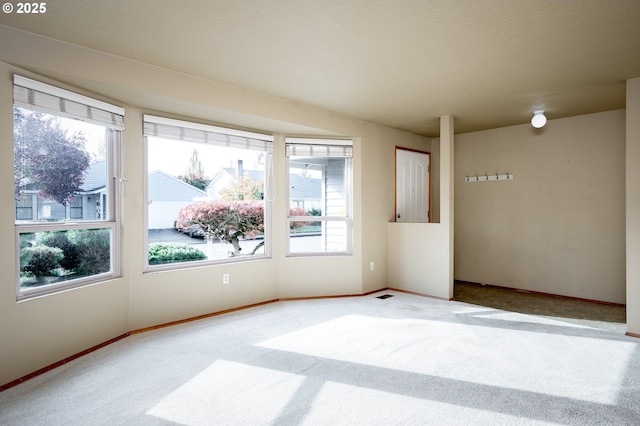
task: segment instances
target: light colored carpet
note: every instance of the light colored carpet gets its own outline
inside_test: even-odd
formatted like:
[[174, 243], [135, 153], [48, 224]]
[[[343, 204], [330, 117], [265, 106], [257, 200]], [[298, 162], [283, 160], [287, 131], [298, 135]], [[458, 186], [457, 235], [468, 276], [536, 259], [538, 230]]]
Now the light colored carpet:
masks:
[[640, 340], [609, 331], [556, 319], [544, 318], [455, 302], [442, 301], [387, 290], [393, 297], [382, 300], [375, 297], [383, 293], [360, 297], [280, 302], [131, 336], [6, 391], [0, 394], [0, 425], [378, 425], [415, 424], [453, 425], [588, 424], [640, 425]]

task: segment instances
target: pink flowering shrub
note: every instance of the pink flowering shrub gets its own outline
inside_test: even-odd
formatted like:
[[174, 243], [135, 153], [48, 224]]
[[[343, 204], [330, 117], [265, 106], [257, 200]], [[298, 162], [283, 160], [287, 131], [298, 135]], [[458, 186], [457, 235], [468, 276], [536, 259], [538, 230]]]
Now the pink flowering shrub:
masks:
[[[303, 216], [307, 214], [303, 207], [291, 207], [289, 210], [289, 216]], [[291, 221], [290, 224], [290, 229], [294, 229], [304, 227], [307, 223], [308, 222], [300, 221]]]
[[[216, 200], [202, 203], [194, 203], [179, 209], [177, 220], [177, 226], [186, 228], [194, 225], [200, 227], [205, 236], [209, 240], [217, 239], [233, 246], [233, 256], [238, 256], [241, 250], [239, 241], [253, 238], [264, 230], [264, 202], [255, 200], [243, 201], [221, 201]], [[262, 241], [259, 246], [263, 245]]]

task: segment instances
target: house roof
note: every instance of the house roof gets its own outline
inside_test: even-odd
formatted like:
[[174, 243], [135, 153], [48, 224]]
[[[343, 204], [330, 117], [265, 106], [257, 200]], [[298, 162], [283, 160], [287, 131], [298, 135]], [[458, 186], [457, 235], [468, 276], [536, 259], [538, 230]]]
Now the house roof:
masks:
[[[232, 168], [220, 168], [211, 180], [207, 185], [207, 189], [214, 186], [217, 182], [225, 176], [233, 179], [236, 175], [236, 169]], [[264, 171], [248, 170], [244, 169], [243, 172], [243, 176], [248, 176], [251, 180], [256, 181], [264, 181]]]
[[85, 174], [83, 183], [80, 188], [81, 191], [86, 192], [90, 192], [104, 188], [106, 185], [106, 160], [102, 160], [91, 163]]
[[149, 193], [148, 197], [150, 201], [191, 201], [195, 198], [206, 197], [206, 192], [195, 187], [164, 172], [158, 170], [149, 173], [148, 182]]
[[[264, 178], [264, 172], [262, 171], [250, 170], [245, 170], [247, 169], [243, 170], [243, 176], [248, 176], [251, 180], [258, 181], [262, 181]], [[236, 175], [236, 169], [232, 168], [223, 168], [223, 170], [233, 177], [234, 176]]]
[[[0, 24], [130, 59], [320, 109], [433, 137], [439, 134], [439, 116], [450, 114], [456, 118], [455, 127], [457, 133], [528, 123], [535, 109], [545, 109], [550, 119], [625, 108], [625, 79], [640, 77], [640, 0], [579, 0], [545, 1], [519, 0], [438, 0], [400, 1], [342, 0], [310, 1], [275, 0], [220, 2], [193, 0], [187, 2], [163, 2], [159, 8], [157, 0], [90, 2], [83, 0], [66, 0], [46, 9], [46, 17], [38, 19], [17, 14], [0, 14]], [[158, 110], [175, 111], [174, 101], [143, 90], [117, 92], [121, 101]], [[99, 82], [74, 76], [50, 75], [98, 93], [105, 91]], [[0, 28], [0, 40], [11, 37]], [[254, 126], [247, 116], [243, 125]], [[21, 59], [11, 58], [18, 67]]]
[[290, 197], [294, 200], [313, 199], [321, 199], [321, 180], [316, 178], [308, 178], [295, 174], [289, 174]]
[[[85, 172], [83, 184], [79, 187], [79, 192], [89, 193], [103, 189], [106, 185], [106, 160], [102, 160], [91, 163]], [[33, 191], [38, 190], [39, 185], [26, 178], [22, 186], [24, 190]]]
[[[316, 178], [305, 178], [296, 174], [291, 174], [289, 178], [290, 190], [290, 197], [295, 200], [312, 199], [321, 199], [321, 180]], [[235, 177], [236, 171], [234, 168], [221, 168], [216, 174], [209, 184], [207, 188], [211, 186], [223, 176]], [[264, 179], [264, 171], [248, 170], [244, 169], [244, 175], [250, 177], [251, 180], [262, 182]]]

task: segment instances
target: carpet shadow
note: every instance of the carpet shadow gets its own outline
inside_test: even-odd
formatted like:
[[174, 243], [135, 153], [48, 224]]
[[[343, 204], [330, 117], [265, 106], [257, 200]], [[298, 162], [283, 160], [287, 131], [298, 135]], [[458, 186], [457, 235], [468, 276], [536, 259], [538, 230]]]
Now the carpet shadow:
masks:
[[[311, 384], [301, 389], [290, 403], [291, 411], [284, 410], [281, 415], [282, 420], [287, 419], [297, 422], [304, 420], [304, 413], [300, 407], [311, 407], [323, 383], [334, 382], [356, 387], [390, 392], [404, 396], [515, 416], [533, 420], [569, 425], [602, 424], [635, 425], [640, 424], [640, 407], [635, 410], [628, 409], [640, 395], [640, 391], [636, 388], [635, 394], [625, 396], [623, 405], [613, 405], [558, 396], [512, 388], [507, 388], [484, 384], [362, 364], [258, 347], [247, 348], [248, 360], [240, 361], [258, 367], [273, 369], [293, 374], [303, 374]], [[634, 364], [640, 362], [636, 352]]]

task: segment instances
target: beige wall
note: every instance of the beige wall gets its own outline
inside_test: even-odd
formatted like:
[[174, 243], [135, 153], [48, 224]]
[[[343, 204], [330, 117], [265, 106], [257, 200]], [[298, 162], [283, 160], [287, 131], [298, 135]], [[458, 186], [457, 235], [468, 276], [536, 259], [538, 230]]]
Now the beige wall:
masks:
[[[116, 280], [19, 303], [15, 301], [15, 260], [13, 208], [0, 210], [0, 235], [6, 243], [0, 246], [0, 267], [3, 272], [0, 284], [0, 385], [129, 331], [212, 312], [280, 298], [349, 294], [360, 294], [386, 287], [386, 224], [393, 216], [394, 149], [396, 145], [422, 149], [430, 145], [429, 139], [262, 95], [17, 31], [0, 25], [0, 96], [0, 139], [12, 140], [12, 72], [19, 70], [23, 74], [58, 84], [124, 106], [126, 110], [124, 152], [127, 189], [123, 202], [122, 250], [123, 276]], [[148, 111], [275, 134], [276, 197], [271, 220], [273, 234], [273, 258], [248, 262], [143, 274], [144, 225], [144, 174], [141, 118]], [[328, 135], [354, 137], [354, 247], [352, 256], [285, 257], [285, 201], [284, 134], [293, 135]], [[0, 181], [6, 190], [1, 193], [3, 206], [13, 206], [12, 145], [0, 144]], [[231, 284], [222, 286], [222, 276], [230, 273]], [[376, 269], [370, 272], [369, 261], [375, 261]]]
[[626, 275], [627, 319], [627, 331], [636, 335], [640, 335], [640, 166], [640, 78], [636, 78], [627, 81], [626, 112], [626, 262]]
[[[453, 298], [454, 284], [453, 252], [454, 220], [453, 214], [454, 194], [453, 180], [454, 172], [454, 120], [451, 115], [440, 117], [440, 138], [432, 141], [432, 163], [438, 167], [432, 167], [431, 177], [432, 181], [431, 189], [432, 205], [436, 204], [438, 222], [426, 223], [411, 223], [390, 221], [387, 227], [387, 260], [388, 266], [387, 281], [389, 287], [448, 300]], [[433, 191], [433, 181], [437, 182], [437, 197]]]
[[[1, 143], [0, 148], [0, 180], [4, 189], [0, 192], [0, 204], [6, 207], [0, 210], [0, 256], [0, 362], [0, 385], [71, 355], [111, 339], [128, 331], [128, 288], [126, 280], [118, 279], [96, 285], [16, 303], [16, 247], [14, 229], [13, 186], [13, 143]], [[12, 75], [8, 67], [0, 62], [0, 141], [13, 141], [12, 106]]]
[[[455, 279], [497, 285], [617, 303], [625, 303], [625, 174], [625, 110], [612, 111], [549, 121], [546, 127], [536, 132], [529, 124], [472, 133], [456, 135], [455, 180], [456, 185], [455, 208], [456, 227], [455, 242]], [[513, 172], [514, 181], [464, 183], [465, 175]]]

